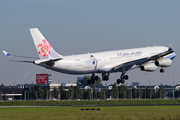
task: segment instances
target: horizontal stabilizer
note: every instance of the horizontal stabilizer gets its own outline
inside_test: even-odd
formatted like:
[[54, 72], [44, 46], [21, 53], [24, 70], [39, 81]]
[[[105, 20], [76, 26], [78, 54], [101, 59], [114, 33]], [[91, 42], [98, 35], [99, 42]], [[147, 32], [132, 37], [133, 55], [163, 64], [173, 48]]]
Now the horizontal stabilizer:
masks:
[[33, 61], [22, 61], [14, 60], [10, 60], [8, 61], [18, 62], [22, 62], [29, 63], [33, 63]]
[[12, 55], [7, 52], [3, 50], [2, 52], [7, 56], [10, 57], [20, 58], [27, 59], [36, 60], [40, 58], [29, 57], [21, 56]]
[[12, 55], [7, 52], [3, 50], [3, 52], [6, 56], [10, 56]]

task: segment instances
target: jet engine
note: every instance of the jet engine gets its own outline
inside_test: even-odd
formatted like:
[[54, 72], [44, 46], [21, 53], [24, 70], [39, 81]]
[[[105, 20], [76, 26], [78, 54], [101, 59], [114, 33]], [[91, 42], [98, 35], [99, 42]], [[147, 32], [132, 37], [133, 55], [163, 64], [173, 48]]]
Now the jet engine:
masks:
[[171, 66], [172, 62], [172, 60], [167, 58], [162, 58], [164, 59], [160, 59], [155, 62], [155, 65], [158, 66], [163, 67], [167, 67]]
[[140, 67], [141, 70], [144, 71], [152, 72], [156, 70], [157, 68], [157, 66], [153, 63], [148, 63], [146, 64], [145, 64], [141, 66]]

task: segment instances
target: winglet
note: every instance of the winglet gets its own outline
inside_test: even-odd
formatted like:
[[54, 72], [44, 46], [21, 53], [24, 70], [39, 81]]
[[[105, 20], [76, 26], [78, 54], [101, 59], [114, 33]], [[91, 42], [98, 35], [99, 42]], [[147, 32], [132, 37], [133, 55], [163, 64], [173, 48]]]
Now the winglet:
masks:
[[170, 44], [169, 47], [168, 51], [172, 51], [172, 46]]
[[2, 52], [7, 56], [10, 57], [13, 56], [7, 52], [3, 50]]

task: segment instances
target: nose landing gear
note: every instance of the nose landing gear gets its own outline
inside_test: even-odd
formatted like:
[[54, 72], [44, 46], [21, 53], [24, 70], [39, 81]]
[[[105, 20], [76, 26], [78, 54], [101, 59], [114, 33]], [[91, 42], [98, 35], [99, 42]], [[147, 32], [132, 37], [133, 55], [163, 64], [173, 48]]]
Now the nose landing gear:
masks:
[[165, 69], [161, 68], [160, 71], [160, 73], [164, 73], [165, 71]]

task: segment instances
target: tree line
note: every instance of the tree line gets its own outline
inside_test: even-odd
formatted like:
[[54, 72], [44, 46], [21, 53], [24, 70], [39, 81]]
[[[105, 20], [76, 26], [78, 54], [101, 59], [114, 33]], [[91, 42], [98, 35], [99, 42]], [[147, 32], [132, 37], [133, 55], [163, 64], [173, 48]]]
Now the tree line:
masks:
[[[111, 90], [107, 89], [103, 89], [103, 90], [92, 88], [94, 89], [88, 89], [84, 90], [80, 89], [79, 84], [79, 82], [78, 81], [76, 86], [69, 86], [66, 90], [63, 85], [59, 86], [58, 88], [54, 87], [52, 91], [46, 88], [44, 90], [42, 89], [40, 84], [37, 84], [33, 89], [31, 96], [34, 99], [51, 99], [70, 100], [75, 100], [79, 99], [84, 100], [101, 99], [105, 99], [109, 98], [116, 99], [163, 99], [167, 96], [167, 97], [172, 98], [173, 96], [173, 92], [171, 91], [167, 94], [165, 92], [162, 85], [161, 84], [158, 90], [150, 89], [152, 88], [147, 88], [143, 90], [138, 89], [134, 87], [133, 87], [130, 89], [127, 88], [129, 87], [124, 85], [118, 86], [115, 85], [117, 84], [113, 84]], [[176, 91], [175, 90], [174, 96], [175, 98], [180, 97], [180, 90]], [[28, 94], [28, 90], [26, 93]], [[27, 94], [26, 96], [28, 96]]]
[[[112, 89], [101, 89], [97, 88], [95, 89], [95, 86], [103, 86], [102, 81], [99, 77], [95, 84], [87, 84], [87, 79], [90, 79], [90, 76], [85, 76], [81, 81], [77, 82], [77, 84], [76, 86], [72, 86], [66, 87], [62, 85], [56, 88], [55, 86], [53, 89], [54, 90], [47, 89], [49, 88], [42, 89], [40, 84], [35, 85], [31, 93], [30, 93], [28, 88], [24, 89], [22, 96], [22, 99], [35, 99], [33, 100], [42, 99], [51, 99], [70, 100], [75, 100], [79, 99], [84, 100], [101, 99], [105, 99], [109, 98], [116, 99], [162, 99], [166, 97], [171, 98], [173, 98], [173, 91], [168, 91], [170, 92], [164, 91], [162, 83], [157, 91], [151, 88], [141, 89], [136, 88], [132, 86], [132, 87], [130, 90], [129, 87], [124, 85], [118, 86], [116, 86], [116, 83], [112, 84]], [[178, 90], [174, 92], [174, 98], [176, 98], [180, 97], [180, 90]], [[91, 88], [94, 87], [93, 89], [84, 89], [80, 89], [81, 86], [83, 86], [83, 88], [86, 86], [91, 86]], [[6, 100], [6, 95], [2, 96], [0, 93], [0, 97], [1, 101], [2, 99]], [[4, 88], [4, 87], [3, 83], [0, 87], [0, 88]]]

